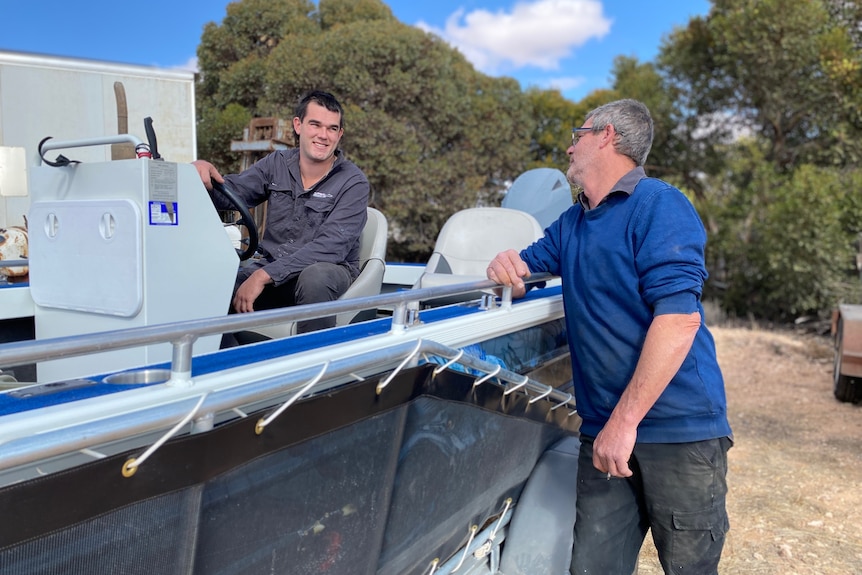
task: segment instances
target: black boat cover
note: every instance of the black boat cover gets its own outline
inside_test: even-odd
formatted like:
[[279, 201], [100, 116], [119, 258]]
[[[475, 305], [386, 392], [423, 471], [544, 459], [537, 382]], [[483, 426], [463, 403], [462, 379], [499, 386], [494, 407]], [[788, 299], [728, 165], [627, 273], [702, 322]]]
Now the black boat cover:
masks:
[[500, 513], [507, 497], [517, 498], [541, 453], [563, 436], [576, 433], [578, 420], [543, 398], [533, 403], [520, 391], [505, 396], [499, 386], [486, 382], [474, 388], [475, 376], [446, 370], [435, 376], [431, 363], [400, 372], [379, 396], [376, 392], [377, 379], [350, 384], [295, 403], [257, 435], [254, 426], [264, 412], [165, 443], [128, 478], [121, 473], [124, 462], [144, 449], [118, 455], [0, 489], [0, 573], [13, 575], [104, 574], [142, 575], [201, 574], [368, 574], [401, 575], [426, 572], [433, 558], [448, 559], [466, 542], [471, 525], [483, 526]]

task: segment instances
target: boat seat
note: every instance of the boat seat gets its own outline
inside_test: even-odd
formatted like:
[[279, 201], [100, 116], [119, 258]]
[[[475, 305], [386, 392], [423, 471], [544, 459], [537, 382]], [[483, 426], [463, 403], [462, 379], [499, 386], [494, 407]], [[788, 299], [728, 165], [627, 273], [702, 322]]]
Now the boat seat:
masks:
[[[383, 281], [388, 234], [388, 223], [383, 213], [373, 207], [367, 207], [367, 220], [360, 237], [360, 274], [339, 300], [371, 296], [380, 294]], [[286, 322], [281, 324], [255, 328], [255, 333], [262, 335], [264, 339], [274, 339], [286, 337], [296, 334], [296, 322]], [[345, 325], [366, 319], [373, 319], [376, 315], [376, 310], [357, 310], [336, 314], [336, 326]]]
[[[543, 236], [543, 229], [534, 216], [524, 211], [499, 207], [478, 207], [458, 211], [446, 221], [439, 234], [432, 254], [423, 273], [413, 287], [422, 288], [484, 280], [489, 262], [499, 253], [508, 249], [522, 250]], [[460, 301], [477, 298], [481, 293], [453, 296]], [[433, 305], [451, 303], [447, 297], [445, 300], [434, 300]]]

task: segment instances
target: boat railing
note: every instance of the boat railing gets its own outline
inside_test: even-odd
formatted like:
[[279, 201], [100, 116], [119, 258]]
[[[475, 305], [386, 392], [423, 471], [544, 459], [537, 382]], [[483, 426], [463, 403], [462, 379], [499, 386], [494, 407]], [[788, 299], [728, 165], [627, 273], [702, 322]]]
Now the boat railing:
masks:
[[0, 269], [5, 268], [20, 267], [29, 266], [29, 260], [25, 259], [19, 259], [17, 260], [0, 260]]
[[[344, 312], [392, 306], [391, 331], [404, 331], [413, 320], [419, 303], [455, 295], [486, 291], [488, 295], [482, 298], [485, 306], [498, 306], [492, 294], [494, 289], [500, 290], [500, 308], [510, 308], [512, 304], [512, 288], [498, 284], [490, 279], [425, 288], [404, 290], [385, 294], [255, 312], [161, 324], [95, 333], [9, 343], [0, 345], [0, 368], [29, 363], [77, 356], [167, 342], [172, 344], [171, 376], [169, 382], [180, 383], [189, 381], [194, 343], [199, 337], [248, 330], [273, 325], [335, 315]], [[544, 282], [555, 277], [548, 274], [534, 274], [525, 283]]]
[[[392, 345], [356, 356], [339, 358], [319, 364], [304, 367], [245, 385], [202, 390], [173, 401], [158, 401], [150, 405], [138, 405], [133, 414], [113, 407], [123, 402], [113, 394], [101, 397], [101, 416], [84, 418], [72, 427], [64, 426], [33, 433], [18, 428], [7, 438], [5, 426], [0, 425], [0, 472], [32, 463], [74, 452], [89, 453], [102, 446], [171, 428], [154, 446], [152, 450], [190, 425], [192, 433], [205, 431], [213, 425], [213, 414], [235, 412], [238, 407], [286, 395], [290, 397], [266, 416], [259, 419], [255, 428], [259, 433], [291, 405], [302, 398], [326, 391], [337, 385], [340, 380], [362, 380], [356, 373], [365, 368], [400, 360], [399, 365], [377, 384], [377, 394], [382, 394], [394, 377], [412, 361], [418, 361], [421, 355], [449, 360], [434, 367], [438, 372], [457, 362], [475, 373], [474, 387], [484, 384], [503, 386], [505, 394], [520, 393], [530, 397], [530, 403], [546, 400], [555, 404], [552, 409], [565, 409], [569, 416], [577, 414], [573, 395], [504, 368], [499, 365], [436, 342], [421, 339]], [[135, 467], [144, 461], [139, 456], [134, 463]]]
[[[248, 381], [246, 385], [223, 385], [223, 377], [186, 385], [168, 380], [161, 387], [163, 391], [174, 390], [172, 394], [157, 393], [151, 401], [141, 402], [139, 396], [132, 414], [119, 393], [101, 396], [98, 416], [82, 407], [82, 417], [73, 425], [55, 425], [54, 415], [46, 414], [49, 421], [28, 420], [34, 429], [23, 428], [20, 419], [6, 426], [0, 422], [0, 473], [46, 459], [76, 452], [82, 453], [132, 437], [141, 437], [171, 429], [155, 446], [191, 425], [191, 433], [204, 431], [214, 424], [213, 414], [235, 413], [239, 406], [266, 404], [281, 405], [257, 422], [261, 430], [297, 400], [362, 378], [359, 373], [381, 373], [376, 392], [380, 395], [401, 370], [420, 363], [420, 359], [436, 364], [435, 374], [457, 363], [475, 376], [474, 386], [489, 384], [502, 386], [505, 394], [517, 393], [527, 395], [532, 403], [545, 399], [573, 416], [576, 412], [573, 395], [458, 349], [419, 336], [413, 339], [392, 338], [358, 353], [298, 364], [292, 369], [269, 372], [244, 371]], [[315, 310], [294, 308], [123, 330], [32, 342], [18, 342], [0, 345], [0, 365], [8, 365], [41, 358], [40, 354], [56, 357], [169, 341], [174, 344], [174, 359], [183, 365], [171, 367], [172, 376], [190, 360], [191, 347], [196, 337], [285, 321], [332, 314], [351, 305], [350, 300], [303, 307]], [[411, 290], [358, 299], [351, 304], [360, 309], [382, 305], [406, 306], [416, 301], [501, 287], [490, 280]], [[399, 321], [397, 313], [392, 319], [392, 332], [407, 329]], [[504, 290], [503, 305], [511, 305], [511, 290]], [[546, 281], [553, 276], [534, 276], [529, 281]]]

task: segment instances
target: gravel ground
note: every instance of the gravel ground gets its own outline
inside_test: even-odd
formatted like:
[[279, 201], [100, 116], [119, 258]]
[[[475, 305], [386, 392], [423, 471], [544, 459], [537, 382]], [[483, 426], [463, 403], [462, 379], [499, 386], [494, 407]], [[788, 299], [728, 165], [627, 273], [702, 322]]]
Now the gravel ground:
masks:
[[[862, 574], [862, 406], [837, 402], [832, 391], [832, 349], [829, 337], [765, 330], [721, 327], [712, 329], [727, 387], [729, 416], [736, 443], [729, 453], [729, 485], [728, 508], [731, 524], [720, 566], [721, 574], [794, 575], [843, 575]], [[639, 575], [662, 573], [649, 535], [641, 554]]]

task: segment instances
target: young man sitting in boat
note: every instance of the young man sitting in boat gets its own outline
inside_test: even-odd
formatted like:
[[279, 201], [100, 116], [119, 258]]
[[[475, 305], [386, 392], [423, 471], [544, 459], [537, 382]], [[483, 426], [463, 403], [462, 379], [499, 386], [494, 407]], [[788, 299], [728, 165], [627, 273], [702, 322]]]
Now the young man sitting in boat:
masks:
[[[343, 108], [334, 96], [326, 92], [312, 91], [300, 99], [293, 121], [298, 147], [273, 152], [240, 174], [222, 176], [211, 162], [200, 160], [193, 162], [206, 188], [212, 191], [212, 182], [226, 183], [250, 208], [268, 201], [264, 234], [258, 250], [263, 257], [240, 266], [231, 305], [231, 314], [336, 300], [343, 294], [359, 274], [359, 238], [366, 222], [369, 184], [363, 172], [346, 158], [338, 146], [343, 135]], [[298, 322], [297, 332], [302, 333], [335, 326], [335, 317], [327, 317]], [[232, 209], [226, 199], [217, 194], [210, 194], [217, 209]]]

